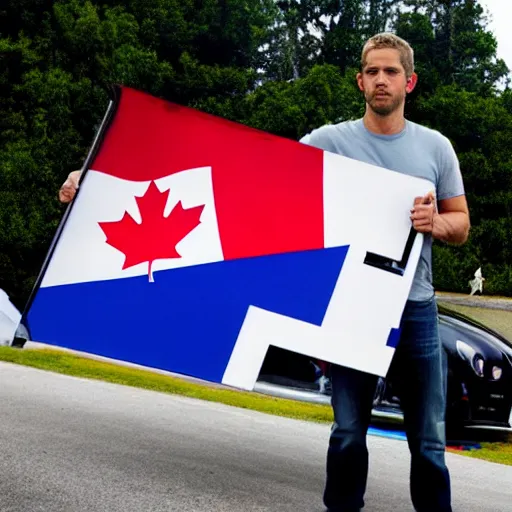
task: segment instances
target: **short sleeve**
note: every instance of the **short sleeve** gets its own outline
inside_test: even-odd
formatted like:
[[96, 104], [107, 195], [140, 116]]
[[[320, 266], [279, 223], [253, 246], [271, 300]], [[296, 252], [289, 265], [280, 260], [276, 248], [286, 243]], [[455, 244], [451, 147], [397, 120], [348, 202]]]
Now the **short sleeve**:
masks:
[[441, 200], [464, 195], [465, 191], [462, 175], [458, 158], [452, 145], [448, 138], [443, 136], [440, 149], [439, 168], [439, 175], [437, 187], [437, 199]]
[[335, 151], [335, 147], [333, 143], [331, 135], [334, 128], [334, 125], [324, 125], [303, 136], [299, 141], [304, 144], [308, 145], [327, 151]]

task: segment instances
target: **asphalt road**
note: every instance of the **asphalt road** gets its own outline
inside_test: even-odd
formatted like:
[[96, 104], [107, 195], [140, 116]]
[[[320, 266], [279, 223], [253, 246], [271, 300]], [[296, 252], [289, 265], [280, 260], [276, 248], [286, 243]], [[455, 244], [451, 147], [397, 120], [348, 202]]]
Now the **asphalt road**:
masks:
[[[0, 363], [0, 512], [75, 512], [79, 511], [110, 512], [241, 512], [323, 512], [321, 497], [324, 477], [324, 463], [329, 427], [276, 417], [216, 404], [49, 373], [24, 367]], [[453, 483], [454, 512], [510, 512], [512, 508], [512, 468], [448, 454]], [[406, 442], [370, 437], [371, 463], [366, 512], [412, 512], [408, 491], [408, 454]]]

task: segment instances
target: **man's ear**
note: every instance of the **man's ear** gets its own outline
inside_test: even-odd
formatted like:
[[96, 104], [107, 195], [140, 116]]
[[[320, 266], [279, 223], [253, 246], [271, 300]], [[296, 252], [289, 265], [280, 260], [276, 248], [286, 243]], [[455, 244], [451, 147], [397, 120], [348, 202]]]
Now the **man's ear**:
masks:
[[357, 74], [356, 79], [358, 87], [361, 91], [364, 91], [364, 89], [362, 77], [362, 73], [360, 72], [358, 73]]
[[417, 74], [415, 73], [413, 73], [409, 79], [407, 81], [406, 87], [406, 91], [407, 93], [411, 93], [414, 89], [417, 83], [418, 79]]

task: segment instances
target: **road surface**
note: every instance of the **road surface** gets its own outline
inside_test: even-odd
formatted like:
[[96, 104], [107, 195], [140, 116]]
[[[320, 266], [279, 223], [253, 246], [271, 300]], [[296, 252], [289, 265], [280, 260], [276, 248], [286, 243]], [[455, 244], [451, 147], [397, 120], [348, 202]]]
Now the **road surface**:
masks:
[[[323, 487], [325, 458], [329, 426], [281, 418], [236, 408], [143, 390], [60, 375], [0, 362], [0, 511], [5, 512], [142, 512], [265, 512], [323, 512], [321, 497]], [[455, 512], [510, 512], [512, 508], [512, 468], [449, 454], [448, 461], [452, 474]], [[412, 512], [408, 491], [408, 454], [405, 442], [370, 436], [371, 463], [366, 512]]]

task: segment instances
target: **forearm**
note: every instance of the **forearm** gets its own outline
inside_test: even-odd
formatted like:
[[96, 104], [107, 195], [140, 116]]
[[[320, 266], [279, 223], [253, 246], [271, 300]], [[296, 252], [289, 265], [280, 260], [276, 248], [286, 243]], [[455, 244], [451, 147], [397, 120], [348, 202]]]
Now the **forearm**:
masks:
[[466, 242], [469, 234], [470, 225], [468, 213], [462, 212], [447, 212], [445, 213], [436, 213], [433, 218], [433, 225], [432, 234], [433, 238], [452, 244], [460, 245]]

